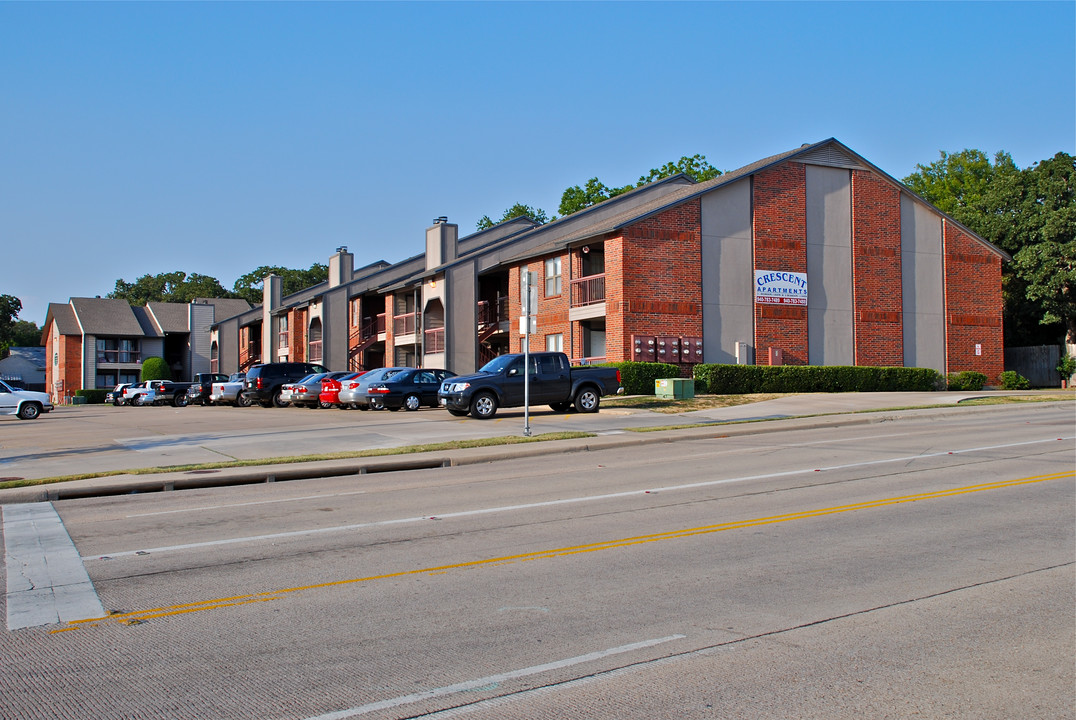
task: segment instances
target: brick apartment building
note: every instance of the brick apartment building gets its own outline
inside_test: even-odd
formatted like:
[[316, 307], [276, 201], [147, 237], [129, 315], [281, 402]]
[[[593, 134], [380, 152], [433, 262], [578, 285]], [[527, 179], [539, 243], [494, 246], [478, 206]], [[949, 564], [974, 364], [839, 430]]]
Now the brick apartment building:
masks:
[[380, 262], [356, 269], [346, 247], [329, 258], [329, 281], [283, 298], [279, 277], [266, 278], [263, 305], [214, 324], [211, 335], [211, 369], [227, 373], [260, 362], [291, 360], [318, 361], [333, 369], [366, 369], [390, 364], [441, 367], [467, 373], [498, 353], [521, 350], [520, 273], [535, 272], [539, 289], [532, 348], [564, 350], [575, 361], [653, 360], [680, 364], [685, 375], [696, 362], [930, 367], [942, 372], [977, 370], [995, 382], [1003, 369], [1001, 262], [1012, 259], [833, 138], [780, 154], [700, 184], [683, 175], [666, 178], [542, 226], [521, 217], [459, 239], [457, 226], [440, 217], [426, 231], [426, 252], [396, 263]]
[[110, 389], [120, 382], [138, 382], [143, 361], [150, 357], [163, 357], [168, 364], [175, 380], [191, 379], [196, 372], [209, 372], [210, 328], [214, 321], [251, 308], [245, 300], [225, 299], [197, 299], [189, 303], [150, 303], [144, 307], [133, 307], [126, 300], [99, 298], [72, 298], [66, 303], [50, 303], [42, 331], [45, 360], [45, 385], [54, 402], [62, 402], [80, 389]]

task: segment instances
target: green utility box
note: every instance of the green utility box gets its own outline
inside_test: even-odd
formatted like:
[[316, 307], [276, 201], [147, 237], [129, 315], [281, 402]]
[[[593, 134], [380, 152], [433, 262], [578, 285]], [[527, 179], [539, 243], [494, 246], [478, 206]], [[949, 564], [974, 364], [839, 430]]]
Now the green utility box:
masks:
[[694, 398], [694, 378], [668, 378], [668, 379], [655, 379], [655, 395], [659, 397], [677, 399], [690, 399]]

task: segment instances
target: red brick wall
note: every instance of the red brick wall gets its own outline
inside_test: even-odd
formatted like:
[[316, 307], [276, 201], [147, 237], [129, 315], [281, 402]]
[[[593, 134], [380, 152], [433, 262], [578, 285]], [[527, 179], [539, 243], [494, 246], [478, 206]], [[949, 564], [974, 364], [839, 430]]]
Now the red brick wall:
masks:
[[[696, 198], [625, 228], [620, 243], [606, 243], [607, 357], [610, 362], [631, 360], [631, 336], [702, 336], [701, 203]], [[621, 280], [610, 283], [610, 276]]]
[[307, 308], [292, 309], [288, 314], [289, 350], [289, 360], [295, 362], [302, 362], [306, 360], [307, 320]]
[[[65, 396], [72, 396], [78, 389], [83, 389], [82, 346], [82, 336], [69, 336], [59, 335], [55, 344], [51, 331], [46, 342], [46, 390], [52, 397], [53, 402], [62, 402]], [[54, 354], [58, 359], [58, 365], [54, 366], [53, 362]], [[62, 382], [62, 388], [58, 388], [56, 384]]]
[[[947, 340], [947, 369], [951, 373], [967, 370], [977, 371], [986, 375], [989, 383], [997, 383], [1004, 368], [1001, 280], [1001, 259], [948, 220], [944, 220], [943, 227]], [[976, 355], [976, 345], [981, 346], [981, 355]]]
[[[509, 272], [508, 302], [509, 328], [509, 352], [522, 352], [522, 336], [519, 331], [522, 314], [520, 282], [520, 275], [524, 268], [536, 273], [538, 288], [537, 294], [538, 302], [536, 317], [536, 334], [531, 336], [531, 351], [544, 351], [546, 347], [546, 335], [563, 334], [564, 352], [571, 357], [580, 357], [570, 345], [572, 341], [568, 312], [570, 300], [570, 269], [572, 260], [569, 252], [560, 253], [547, 255], [512, 267]], [[561, 293], [547, 295], [545, 284], [545, 260], [561, 257]], [[575, 341], [581, 351], [581, 339], [576, 337]]]
[[869, 366], [903, 366], [900, 190], [867, 171], [852, 171], [852, 233], [855, 364]]
[[[806, 213], [805, 168], [802, 164], [789, 162], [755, 174], [753, 184], [753, 226], [755, 261], [755, 269], [806, 273]], [[808, 351], [807, 308], [794, 306], [772, 306], [755, 304], [755, 330], [756, 364], [767, 364], [769, 347], [782, 349], [784, 364], [802, 365], [807, 363]]]

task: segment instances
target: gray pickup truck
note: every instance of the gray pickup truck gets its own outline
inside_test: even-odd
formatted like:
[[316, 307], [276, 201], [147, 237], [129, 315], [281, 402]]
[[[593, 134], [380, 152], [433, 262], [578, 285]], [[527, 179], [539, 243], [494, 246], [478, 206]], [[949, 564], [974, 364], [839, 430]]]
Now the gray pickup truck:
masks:
[[[566, 355], [558, 352], [536, 352], [529, 355], [529, 405], [547, 404], [557, 412], [565, 411], [573, 405], [580, 412], [597, 413], [602, 395], [619, 394], [622, 390], [620, 372], [617, 368], [594, 367], [590, 368], [572, 367]], [[519, 407], [525, 405], [524, 354], [507, 354], [496, 357], [474, 374], [447, 378], [438, 391], [439, 404], [455, 416], [471, 415], [479, 419], [491, 419], [500, 407]]]

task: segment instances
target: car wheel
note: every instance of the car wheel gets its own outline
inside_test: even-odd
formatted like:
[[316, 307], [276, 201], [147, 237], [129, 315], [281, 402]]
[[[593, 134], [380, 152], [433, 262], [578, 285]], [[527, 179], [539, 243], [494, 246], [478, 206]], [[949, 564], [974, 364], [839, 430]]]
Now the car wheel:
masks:
[[571, 407], [572, 403], [570, 402], [559, 402], [550, 404], [551, 409], [557, 412], [565, 412]]
[[175, 407], [186, 407], [188, 404], [188, 399], [186, 395], [181, 395], [174, 398], [173, 403]]
[[598, 411], [600, 402], [600, 396], [594, 388], [587, 387], [580, 390], [575, 400], [575, 406], [578, 411], [584, 413], [593, 413]]
[[278, 390], [273, 393], [270, 405], [278, 408], [282, 408], [287, 407], [288, 403], [284, 402], [281, 397], [281, 392]]
[[470, 410], [470, 414], [477, 419], [490, 419], [494, 417], [498, 408], [498, 402], [495, 396], [487, 392], [481, 392], [473, 399]]
[[329, 409], [333, 407], [333, 404], [328, 402], [323, 402], [319, 401], [319, 404], [320, 408], [325, 409]]
[[41, 412], [41, 406], [35, 403], [30, 402], [22, 404], [17, 413], [17, 417], [22, 420], [30, 420], [38, 418]]
[[236, 405], [239, 407], [251, 407], [252, 403], [251, 399], [242, 395], [238, 395], [236, 401]]
[[419, 396], [415, 394], [408, 394], [403, 401], [403, 407], [409, 411], [417, 411], [421, 406], [421, 400]]
[[121, 406], [125, 404], [123, 400], [118, 399], [114, 399], [116, 400], [113, 400], [113, 405], [119, 407], [117, 406]]
[[136, 395], [130, 399], [130, 405], [138, 407], [142, 406], [142, 395]]
[[467, 411], [454, 409], [447, 409], [450, 415], [457, 417], [465, 417], [468, 413]]

